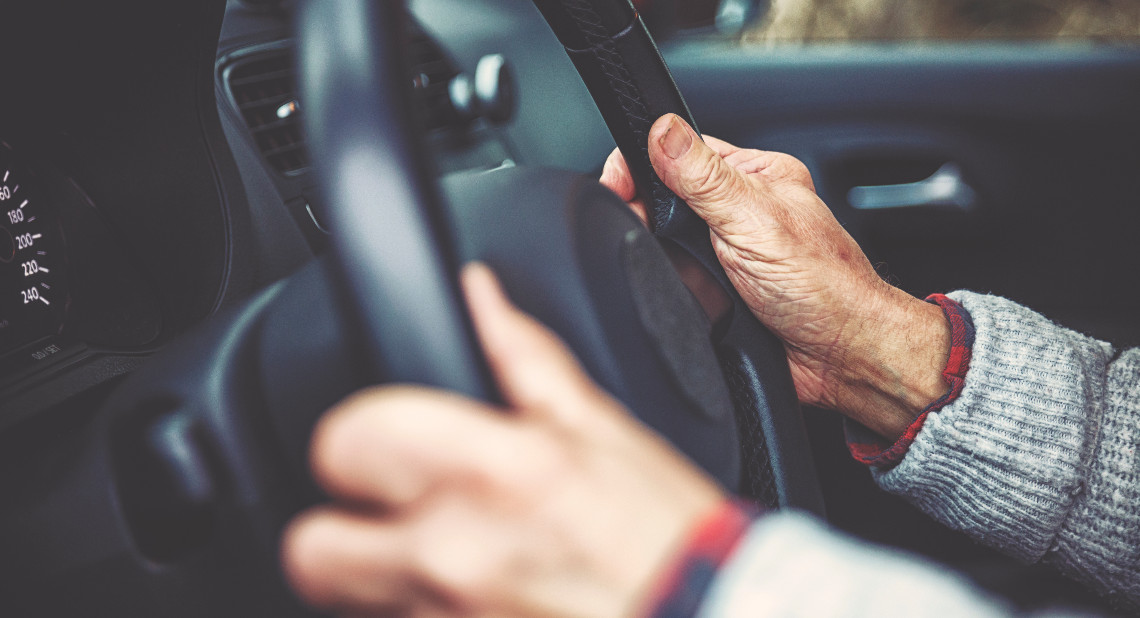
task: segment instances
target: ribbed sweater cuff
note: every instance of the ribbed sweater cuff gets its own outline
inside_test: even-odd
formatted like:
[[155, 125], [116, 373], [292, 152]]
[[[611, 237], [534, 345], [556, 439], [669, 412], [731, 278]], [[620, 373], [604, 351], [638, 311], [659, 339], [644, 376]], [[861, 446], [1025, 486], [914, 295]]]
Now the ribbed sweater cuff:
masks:
[[1131, 349], [1113, 362], [1108, 372], [1097, 443], [1088, 475], [1076, 490], [1080, 492], [1057, 538], [1054, 554], [1047, 559], [1058, 565], [1062, 571], [1088, 584], [1095, 590], [1111, 598], [1129, 614], [1140, 615], [1140, 349]]
[[[873, 471], [881, 487], [905, 497], [934, 518], [1022, 560], [1036, 560], [1052, 547], [1079, 491], [1097, 441], [1098, 418], [1090, 418], [1089, 411], [1102, 409], [1094, 400], [1103, 392], [1103, 375], [1112, 353], [1109, 345], [1055, 325], [1042, 316], [1004, 299], [959, 291], [951, 296], [965, 307], [974, 321], [975, 337], [970, 369], [958, 400], [928, 417], [906, 456], [894, 469]], [[1089, 376], [1100, 376], [1100, 384]]]

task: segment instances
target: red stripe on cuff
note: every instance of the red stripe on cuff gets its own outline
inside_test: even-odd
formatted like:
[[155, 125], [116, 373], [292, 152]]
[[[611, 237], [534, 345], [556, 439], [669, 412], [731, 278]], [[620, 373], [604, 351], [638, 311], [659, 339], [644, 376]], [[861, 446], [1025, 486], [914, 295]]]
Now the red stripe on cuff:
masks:
[[713, 512], [698, 522], [692, 530], [683, 548], [655, 585], [646, 614], [647, 618], [688, 618], [696, 615], [717, 572], [727, 560], [753, 523], [758, 514], [754, 506], [738, 501], [726, 500]]
[[962, 391], [970, 362], [975, 333], [974, 326], [967, 310], [954, 300], [942, 294], [929, 295], [926, 300], [941, 307], [951, 328], [951, 347], [947, 364], [942, 374], [949, 387], [947, 393], [924, 409], [905, 431], [899, 439], [892, 444], [886, 442], [865, 428], [853, 422], [847, 423], [847, 438], [849, 451], [856, 460], [867, 465], [879, 467], [888, 467], [896, 464], [904, 458], [923, 426], [928, 416], [955, 401]]

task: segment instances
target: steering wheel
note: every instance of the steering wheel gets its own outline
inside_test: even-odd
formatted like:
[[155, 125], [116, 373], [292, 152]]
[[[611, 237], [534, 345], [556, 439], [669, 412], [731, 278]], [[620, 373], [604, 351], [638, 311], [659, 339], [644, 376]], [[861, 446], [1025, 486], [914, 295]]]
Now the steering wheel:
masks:
[[629, 0], [535, 0], [538, 7], [573, 60], [631, 168], [641, 195], [649, 199], [652, 228], [659, 240], [694, 257], [733, 300], [733, 315], [713, 329], [670, 268], [664, 252], [595, 182], [555, 171], [520, 168], [451, 180], [444, 201], [417, 131], [407, 85], [403, 39], [407, 17], [402, 3], [359, 0], [304, 2], [299, 15], [300, 75], [310, 146], [334, 233], [338, 268], [376, 380], [427, 384], [490, 400], [496, 398], [455, 284], [458, 264], [471, 258], [490, 262], [521, 306], [552, 327], [570, 344], [595, 379], [728, 487], [772, 507], [791, 506], [819, 512], [822, 508], [794, 389], [781, 343], [758, 323], [732, 287], [714, 254], [706, 225], [655, 176], [648, 158], [648, 132], [653, 121], [665, 112], [677, 113], [696, 125], [640, 17]]
[[[405, 7], [395, 0], [310, 0], [301, 7], [298, 41], [310, 144], [334, 229], [335, 259], [319, 259], [149, 358], [83, 422], [62, 431], [50, 418], [27, 429], [52, 435], [55, 448], [8, 478], [0, 518], [5, 558], [0, 564], [0, 607], [14, 615], [308, 615], [291, 597], [277, 570], [278, 534], [297, 509], [323, 498], [308, 477], [305, 453], [313, 425], [324, 410], [356, 388], [375, 382], [406, 381], [447, 388], [492, 401], [496, 397], [457, 289], [456, 268], [465, 260], [482, 259], [498, 272], [511, 298], [565, 339], [593, 378], [727, 487], [768, 505], [821, 511], [821, 501], [782, 345], [761, 327], [733, 291], [712, 252], [707, 227], [653, 177], [645, 152], [647, 129], [657, 116], [671, 111], [691, 119], [649, 35], [628, 0], [535, 0], [578, 68], [637, 178], [642, 194], [651, 197], [655, 237], [597, 180], [558, 170], [521, 168], [449, 178], [440, 187], [419, 136], [402, 63]], [[734, 300], [731, 316], [712, 325], [673, 269], [662, 245], [691, 254]]]

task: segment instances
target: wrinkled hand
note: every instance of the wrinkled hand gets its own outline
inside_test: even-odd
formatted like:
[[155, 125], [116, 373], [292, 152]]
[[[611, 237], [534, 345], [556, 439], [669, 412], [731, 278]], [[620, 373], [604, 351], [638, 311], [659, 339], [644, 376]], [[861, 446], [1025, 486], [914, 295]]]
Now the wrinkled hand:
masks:
[[[649, 154], [658, 176], [708, 223], [715, 252], [733, 284], [754, 315], [784, 342], [796, 389], [803, 403], [839, 410], [887, 437], [897, 437], [921, 409], [946, 391], [941, 375], [949, 349], [949, 331], [939, 308], [912, 297], [882, 281], [857, 244], [816, 194], [810, 173], [801, 162], [785, 154], [739, 148], [712, 137], [699, 138], [680, 118], [669, 114], [656, 122], [649, 135]], [[624, 159], [616, 150], [606, 163], [601, 182], [627, 201], [644, 221], [647, 217]]]
[[414, 616], [473, 615], [620, 616], [639, 612], [651, 581], [695, 521], [717, 507], [724, 498], [719, 489], [600, 389], [584, 373], [571, 354], [553, 334], [510, 304], [485, 266], [467, 267], [463, 282], [479, 337], [509, 409], [500, 409], [437, 391], [405, 387], [379, 388], [356, 395], [325, 416], [314, 435], [311, 456], [315, 478], [338, 503], [308, 511], [293, 522], [283, 540], [283, 567], [302, 598], [321, 608], [354, 614], [392, 612]]

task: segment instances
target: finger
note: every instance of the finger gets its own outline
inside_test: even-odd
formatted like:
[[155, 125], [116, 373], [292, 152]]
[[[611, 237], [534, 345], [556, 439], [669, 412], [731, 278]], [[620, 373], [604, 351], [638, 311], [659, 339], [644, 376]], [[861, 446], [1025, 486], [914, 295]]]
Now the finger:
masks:
[[626, 202], [629, 208], [645, 226], [649, 227], [648, 210], [644, 201], [637, 198], [637, 190], [627, 163], [619, 150], [615, 149], [610, 155], [606, 162], [599, 182], [608, 188]]
[[758, 174], [766, 181], [789, 181], [803, 186], [815, 192], [814, 182], [808, 169], [804, 164], [794, 157], [782, 153], [750, 149], [740, 149], [724, 157], [725, 161], [744, 174]]
[[723, 157], [727, 163], [744, 174], [751, 174], [770, 173], [779, 161], [780, 153], [750, 149], [741, 149]]
[[394, 610], [409, 603], [412, 588], [405, 574], [398, 566], [406, 562], [402, 538], [390, 525], [385, 525], [378, 520], [336, 509], [325, 507], [312, 510], [296, 518], [284, 533], [281, 548], [281, 561], [286, 578], [295, 592], [306, 602], [322, 609], [358, 612], [377, 612]]
[[726, 158], [735, 153], [744, 149], [718, 138], [708, 135], [702, 135], [702, 140], [719, 155]]
[[786, 179], [801, 184], [814, 191], [814, 182], [808, 169], [803, 163], [794, 157], [784, 153], [739, 147], [714, 137], [706, 135], [701, 139], [728, 163], [745, 174], [760, 174], [770, 179]]
[[312, 472], [317, 483], [334, 497], [374, 507], [400, 509], [410, 507], [442, 488], [457, 484], [485, 485], [515, 480], [519, 461], [541, 460], [541, 441], [520, 439], [520, 429], [513, 426], [505, 415], [480, 403], [441, 391], [407, 387], [389, 387], [362, 392], [348, 399], [326, 414], [315, 430], [310, 455]]
[[637, 199], [637, 190], [627, 163], [619, 150], [615, 149], [611, 153], [606, 162], [599, 182], [608, 188], [626, 202], [632, 212], [648, 227], [648, 211], [643, 200]]
[[627, 205], [634, 215], [638, 217], [638, 218], [644, 226], [649, 227], [649, 219], [648, 208], [643, 200], [635, 200], [631, 202], [628, 202]]
[[601, 407], [608, 401], [584, 372], [573, 355], [557, 336], [514, 306], [506, 296], [497, 279], [487, 266], [472, 263], [463, 269], [462, 281], [477, 332], [492, 372], [507, 403], [513, 407], [526, 412], [540, 414], [566, 422], [578, 422], [584, 410]]
[[607, 187], [625, 201], [630, 202], [636, 198], [637, 190], [631, 172], [620, 150], [614, 149], [606, 160], [600, 180], [601, 184]]
[[669, 114], [658, 120], [651, 129], [649, 139], [650, 157], [655, 170], [668, 187], [691, 206], [717, 234], [726, 235], [749, 232], [753, 227], [743, 220], [756, 201], [757, 187], [748, 182], [744, 175], [729, 164], [714, 149], [698, 138], [693, 130], [676, 115]]

